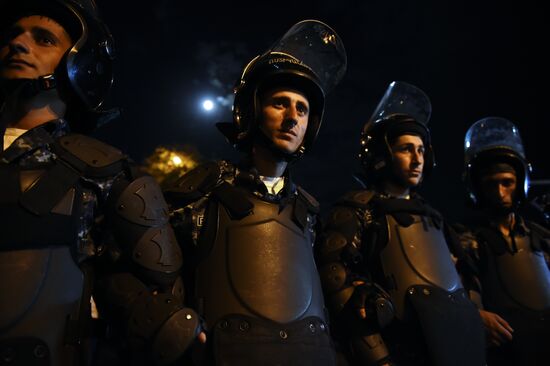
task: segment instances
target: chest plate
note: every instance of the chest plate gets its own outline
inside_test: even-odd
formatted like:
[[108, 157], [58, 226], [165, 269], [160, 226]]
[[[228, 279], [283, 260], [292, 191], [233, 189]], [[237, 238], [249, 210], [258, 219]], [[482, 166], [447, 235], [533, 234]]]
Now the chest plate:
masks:
[[241, 219], [232, 219], [222, 204], [218, 204], [217, 223], [206, 223], [208, 230], [217, 230], [210, 255], [199, 265], [197, 276], [197, 287], [198, 297], [202, 304], [207, 321], [212, 324], [225, 315], [232, 314], [244, 314], [267, 319], [280, 323], [287, 323], [312, 315], [324, 318], [323, 300], [319, 278], [313, 256], [312, 243], [313, 239], [308, 225], [302, 229], [293, 219], [294, 204], [290, 203], [281, 208], [278, 204], [263, 201], [252, 195], [246, 196], [254, 207], [251, 214]]
[[388, 243], [381, 253], [382, 267], [390, 290], [390, 294], [396, 306], [398, 318], [405, 319], [407, 291], [413, 286], [422, 285], [436, 287], [451, 293], [462, 287], [460, 279], [451, 257], [443, 231], [434, 226], [430, 220], [414, 214], [414, 222], [409, 226], [405, 227], [400, 225], [390, 214], [386, 216], [388, 228]]
[[[550, 309], [550, 271], [542, 252], [534, 251], [530, 244], [531, 237], [527, 235], [514, 237], [518, 252], [506, 251], [500, 255], [492, 255], [488, 262], [488, 270], [483, 282], [484, 290], [484, 300], [493, 306], [517, 307], [519, 305], [528, 309], [540, 311]], [[508, 246], [510, 247], [510, 238], [508, 238]]]

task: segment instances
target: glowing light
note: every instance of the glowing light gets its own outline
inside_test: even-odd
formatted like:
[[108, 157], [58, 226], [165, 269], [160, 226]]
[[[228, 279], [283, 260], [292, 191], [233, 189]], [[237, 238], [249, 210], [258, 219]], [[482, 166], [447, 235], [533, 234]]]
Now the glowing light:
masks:
[[212, 100], [208, 99], [206, 100], [204, 100], [202, 104], [203, 109], [207, 111], [211, 111], [214, 107], [214, 104]]
[[177, 166], [181, 166], [183, 163], [182, 159], [180, 159], [182, 158], [176, 155], [173, 155], [171, 159], [174, 165]]
[[143, 167], [145, 171], [156, 179], [162, 187], [169, 187], [181, 176], [197, 166], [200, 159], [200, 157], [189, 148], [183, 150], [159, 146], [155, 150], [145, 161], [145, 163]]

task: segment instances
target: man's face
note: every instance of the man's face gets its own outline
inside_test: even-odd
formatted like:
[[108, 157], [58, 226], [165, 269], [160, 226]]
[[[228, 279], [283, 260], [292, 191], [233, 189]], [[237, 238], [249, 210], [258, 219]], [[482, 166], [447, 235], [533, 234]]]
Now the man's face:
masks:
[[391, 146], [393, 161], [392, 172], [397, 183], [408, 188], [417, 186], [421, 182], [423, 170], [425, 148], [422, 140], [419, 136], [413, 135], [400, 135]]
[[287, 153], [295, 153], [302, 143], [307, 129], [309, 116], [309, 102], [306, 96], [297, 90], [281, 88], [277, 88], [268, 91], [261, 96], [261, 104], [262, 116], [259, 128], [273, 143], [280, 150]]
[[7, 79], [36, 79], [40, 76], [52, 74], [59, 63], [62, 57], [72, 44], [71, 38], [60, 24], [50, 18], [43, 16], [33, 15], [19, 19], [8, 31], [0, 50], [0, 77]]
[[517, 178], [515, 172], [500, 172], [496, 173], [492, 173], [484, 175], [481, 180], [481, 186], [482, 194], [486, 202], [491, 206], [495, 208], [510, 208], [513, 206], [517, 184]]

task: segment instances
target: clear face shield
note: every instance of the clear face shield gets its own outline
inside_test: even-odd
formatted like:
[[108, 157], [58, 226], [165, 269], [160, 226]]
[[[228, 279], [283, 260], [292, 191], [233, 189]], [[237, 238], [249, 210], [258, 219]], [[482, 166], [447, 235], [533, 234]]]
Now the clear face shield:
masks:
[[371, 117], [363, 130], [364, 133], [378, 123], [382, 123], [388, 116], [399, 114], [411, 117], [420, 123], [427, 125], [431, 115], [432, 109], [430, 100], [426, 93], [414, 85], [401, 81], [393, 81], [389, 85]]
[[475, 122], [468, 130], [465, 136], [464, 143], [464, 155], [466, 168], [469, 170], [474, 159], [483, 153], [492, 151], [499, 152], [505, 155], [513, 156], [524, 165], [524, 175], [523, 190], [526, 196], [529, 188], [529, 174], [531, 169], [526, 159], [524, 148], [518, 128], [510, 121], [506, 119], [498, 117], [488, 117]]
[[475, 122], [468, 130], [465, 136], [464, 143], [465, 158], [466, 162], [470, 162], [475, 156], [481, 152], [493, 149], [507, 149], [512, 151], [525, 160], [525, 154], [523, 144], [517, 127], [510, 121], [506, 119], [498, 117], [488, 117]]
[[305, 20], [295, 24], [277, 41], [263, 54], [281, 54], [281, 56], [289, 56], [297, 62], [311, 70], [317, 78], [319, 83], [325, 94], [329, 93], [341, 80], [346, 72], [347, 64], [347, 56], [342, 40], [331, 27], [321, 21], [315, 20]]

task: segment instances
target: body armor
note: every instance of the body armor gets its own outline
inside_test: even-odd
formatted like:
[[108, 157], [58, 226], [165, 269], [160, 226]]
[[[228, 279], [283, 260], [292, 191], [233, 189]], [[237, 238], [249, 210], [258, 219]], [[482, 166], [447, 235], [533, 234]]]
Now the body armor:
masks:
[[436, 287], [451, 293], [462, 288], [459, 276], [456, 270], [442, 230], [435, 227], [430, 219], [417, 215], [413, 215], [414, 223], [407, 227], [400, 226], [391, 215], [386, 215], [389, 237], [387, 246], [381, 251], [381, 259], [386, 279], [391, 283], [389, 290], [396, 309], [397, 317], [404, 321], [406, 317], [406, 300], [408, 292], [413, 286], [420, 285]]
[[[124, 341], [149, 340], [153, 346], [148, 355], [156, 364], [163, 365], [176, 360], [195, 337], [199, 326], [196, 314], [182, 306], [182, 295], [175, 280], [182, 262], [180, 250], [167, 223], [167, 207], [160, 190], [152, 178], [144, 176], [133, 179], [130, 163], [120, 151], [95, 139], [76, 134], [50, 135], [47, 131], [54, 125], [63, 133], [65, 121], [56, 121], [29, 131], [1, 154], [0, 173], [0, 215], [3, 219], [0, 249], [0, 359], [8, 365], [74, 365], [80, 361], [86, 363], [91, 356], [86, 353], [93, 349], [91, 319], [90, 298], [94, 277], [100, 278], [94, 285], [94, 297], [102, 317], [106, 319], [121, 308], [132, 314]], [[122, 252], [134, 261], [134, 271], [141, 274], [140, 279], [133, 273], [98, 274], [93, 276], [88, 258], [102, 252], [104, 241], [96, 243], [87, 236], [92, 229], [109, 231]], [[151, 294], [144, 282], [167, 287], [169, 293]], [[96, 211], [95, 198], [108, 226], [95, 226]], [[110, 245], [109, 253], [116, 253], [115, 245]], [[115, 266], [119, 264], [104, 261], [105, 266]], [[116, 322], [127, 318], [123, 315], [116, 318]]]
[[534, 229], [530, 225], [523, 235], [514, 235], [513, 241], [510, 236], [505, 236], [491, 228], [483, 228], [478, 231], [478, 235], [481, 239], [481, 254], [485, 257], [482, 273], [480, 278], [483, 291], [483, 303], [487, 310], [496, 313], [506, 320], [514, 330], [512, 341], [506, 343], [498, 348], [489, 350], [489, 365], [546, 365], [550, 357], [550, 352], [547, 345], [550, 336], [548, 320], [550, 315], [550, 272], [539, 245], [543, 239], [536, 234]]
[[379, 254], [388, 290], [396, 309], [396, 318], [404, 324], [409, 324], [408, 329], [418, 322], [425, 342], [431, 365], [443, 366], [456, 365], [484, 365], [484, 336], [478, 311], [467, 296], [453, 262], [443, 230], [437, 226], [431, 217], [411, 214], [410, 224], [406, 226], [401, 224], [391, 215], [386, 215], [388, 234], [388, 242]]
[[324, 320], [324, 309], [321, 288], [312, 252], [312, 239], [308, 224], [304, 227], [298, 225], [294, 217], [295, 205], [287, 204], [281, 209], [279, 204], [264, 201], [250, 194], [246, 194], [246, 198], [253, 204], [252, 214], [240, 219], [233, 219], [224, 204], [217, 204], [217, 223], [208, 222], [207, 230], [215, 230], [216, 234], [210, 254], [198, 267], [196, 280], [197, 284], [197, 297], [208, 324], [215, 324], [227, 314], [241, 314], [285, 324], [313, 315]]
[[[514, 239], [517, 250], [513, 253], [508, 250], [498, 255], [491, 255], [488, 261], [488, 268], [486, 274], [482, 280], [482, 285], [484, 289], [484, 303], [491, 309], [521, 308], [536, 311], [542, 311], [550, 309], [550, 271], [541, 251], [533, 251], [531, 244], [531, 238], [528, 234], [524, 236], [516, 236]], [[511, 239], [506, 237], [508, 248], [511, 244]]]
[[11, 360], [13, 365], [47, 365], [48, 360], [57, 365], [72, 365], [75, 361], [75, 348], [80, 330], [74, 327], [80, 316], [81, 306], [88, 306], [80, 303], [83, 296], [85, 276], [75, 261], [72, 252], [77, 236], [77, 225], [80, 203], [79, 187], [76, 185], [67, 191], [48, 213], [38, 216], [21, 206], [26, 192], [44, 176], [53, 170], [52, 166], [45, 166], [41, 169], [23, 170], [13, 166], [2, 164], [0, 174], [3, 187], [0, 203], [0, 214], [4, 219], [3, 234], [0, 238], [0, 291], [2, 298], [0, 305], [0, 346], [4, 361]]

